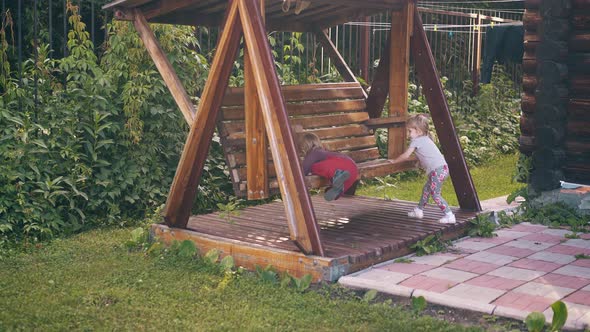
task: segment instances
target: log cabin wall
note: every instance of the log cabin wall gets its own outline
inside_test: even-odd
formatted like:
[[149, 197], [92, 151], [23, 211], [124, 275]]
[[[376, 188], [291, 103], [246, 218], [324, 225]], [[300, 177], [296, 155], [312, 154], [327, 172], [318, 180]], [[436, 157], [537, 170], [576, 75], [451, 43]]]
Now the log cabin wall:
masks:
[[523, 85], [520, 148], [521, 152], [532, 157], [533, 163], [530, 184], [537, 190], [550, 190], [559, 187], [559, 180], [590, 184], [590, 33], [590, 3], [584, 0], [527, 0], [525, 4], [524, 26], [525, 30], [525, 53], [523, 59]]

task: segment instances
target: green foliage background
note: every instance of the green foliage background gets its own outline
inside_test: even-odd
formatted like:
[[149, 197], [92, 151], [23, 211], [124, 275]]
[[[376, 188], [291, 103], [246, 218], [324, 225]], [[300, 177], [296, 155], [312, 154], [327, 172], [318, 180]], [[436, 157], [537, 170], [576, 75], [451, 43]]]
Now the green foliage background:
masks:
[[[0, 241], [34, 241], [77, 231], [88, 226], [124, 223], [128, 220], [142, 217], [146, 211], [152, 211], [164, 202], [174, 174], [188, 128], [141, 42], [128, 23], [116, 22], [108, 26], [109, 38], [102, 59], [98, 59], [76, 6], [69, 4], [68, 56], [58, 60], [49, 59], [47, 47], [40, 47], [38, 61], [25, 61], [21, 85], [11, 70], [2, 70], [0, 111]], [[198, 96], [208, 72], [208, 65], [203, 56], [195, 52], [196, 39], [191, 27], [154, 26], [155, 33], [190, 96]], [[197, 210], [204, 211], [218, 202], [225, 201], [231, 189], [218, 140], [214, 139], [195, 206]], [[10, 64], [5, 60], [2, 68], [10, 69]]]

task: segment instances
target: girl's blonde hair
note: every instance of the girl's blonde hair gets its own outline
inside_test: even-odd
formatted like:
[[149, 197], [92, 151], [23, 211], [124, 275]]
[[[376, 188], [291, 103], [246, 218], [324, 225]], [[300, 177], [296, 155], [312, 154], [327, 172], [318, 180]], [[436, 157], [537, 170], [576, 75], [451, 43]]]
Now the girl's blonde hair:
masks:
[[322, 144], [319, 138], [316, 134], [310, 133], [305, 133], [301, 136], [300, 143], [300, 147], [302, 155], [307, 155], [307, 153], [314, 149], [321, 148], [323, 148]]
[[413, 128], [421, 132], [424, 136], [429, 136], [430, 138], [429, 123], [429, 118], [426, 116], [422, 114], [412, 115], [407, 121], [406, 124], [406, 128]]

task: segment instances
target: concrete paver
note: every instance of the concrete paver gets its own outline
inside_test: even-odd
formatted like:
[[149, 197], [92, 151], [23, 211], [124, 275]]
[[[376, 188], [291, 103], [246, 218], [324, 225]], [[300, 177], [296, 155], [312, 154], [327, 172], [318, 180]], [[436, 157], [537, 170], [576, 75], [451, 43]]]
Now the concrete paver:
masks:
[[528, 249], [515, 247], [513, 246], [501, 245], [489, 249], [486, 251], [490, 252], [505, 255], [519, 258], [523, 258], [531, 255], [535, 253], [536, 251]]
[[478, 276], [477, 274], [468, 272], [451, 269], [444, 267], [440, 267], [438, 268], [421, 273], [423, 275], [431, 277], [445, 280], [449, 280], [455, 282], [463, 282]]
[[413, 263], [425, 265], [439, 266], [444, 264], [449, 263], [461, 257], [460, 255], [448, 254], [443, 254], [437, 253], [439, 254], [412, 257], [411, 259]]
[[552, 272], [559, 274], [562, 274], [576, 277], [580, 277], [590, 279], [590, 268], [583, 267], [571, 265], [566, 265]]
[[484, 274], [488, 272], [496, 269], [501, 266], [498, 265], [472, 260], [465, 258], [459, 259], [445, 265], [445, 267], [459, 270], [469, 272], [480, 274]]
[[497, 237], [489, 238], [466, 238], [455, 242], [454, 247], [458, 252], [440, 253], [421, 257], [409, 256], [411, 263], [398, 263], [390, 262], [341, 278], [339, 282], [346, 287], [372, 289], [391, 294], [408, 297], [424, 296], [428, 302], [523, 320], [532, 311], [542, 311], [550, 323], [553, 313], [549, 305], [560, 299], [568, 306], [568, 318], [565, 328], [580, 329], [590, 325], [590, 259], [575, 259], [578, 254], [590, 255], [590, 235], [583, 234], [577, 239], [564, 238], [570, 231], [562, 229], [550, 229], [546, 226], [521, 223], [510, 228], [496, 231]]
[[486, 251], [480, 251], [482, 252], [475, 253], [466, 257], [468, 259], [482, 262], [487, 263], [498, 265], [500, 266], [508, 264], [516, 260], [516, 257], [498, 254]]
[[515, 288], [525, 283], [525, 281], [518, 280], [505, 278], [486, 274], [469, 280], [464, 283], [468, 284], [502, 290], [510, 290]]
[[526, 294], [530, 295], [541, 296], [547, 298], [553, 299], [555, 301], [560, 299], [574, 292], [576, 290], [570, 288], [555, 286], [541, 283], [533, 282], [529, 282], [514, 289], [513, 292]]
[[505, 245], [519, 248], [532, 250], [535, 251], [539, 251], [544, 250], [552, 246], [554, 244], [531, 241], [520, 239], [516, 239], [516, 240], [508, 242]]
[[524, 281], [530, 281], [541, 276], [545, 274], [545, 272], [539, 271], [530, 270], [519, 268], [504, 266], [490, 272], [487, 274], [502, 277], [510, 279], [514, 279]]
[[535, 270], [545, 272], [550, 272], [555, 270], [563, 266], [565, 264], [558, 264], [545, 261], [531, 259], [527, 258], [524, 258], [507, 265], [511, 267], [522, 268], [530, 270]]
[[565, 287], [569, 287], [575, 289], [579, 289], [585, 286], [590, 285], [590, 279], [583, 278], [570, 276], [559, 274], [549, 273], [534, 280], [534, 282], [543, 283], [555, 286]]
[[490, 303], [505, 293], [507, 292], [502, 290], [497, 289], [478, 286], [467, 284], [458, 284], [458, 285], [442, 293], [445, 295], [448, 295], [464, 299], [481, 302]]
[[558, 264], [562, 264], [562, 265], [570, 263], [576, 260], [576, 258], [572, 255], [568, 255], [556, 253], [554, 253], [546, 251], [540, 251], [528, 257], [529, 259], [542, 260], [540, 261], [552, 262]]

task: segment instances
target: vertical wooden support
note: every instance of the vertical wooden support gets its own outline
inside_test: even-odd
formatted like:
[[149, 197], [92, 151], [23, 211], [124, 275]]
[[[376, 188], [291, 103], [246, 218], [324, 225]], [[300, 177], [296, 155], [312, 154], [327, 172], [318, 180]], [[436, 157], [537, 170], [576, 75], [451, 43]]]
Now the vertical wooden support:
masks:
[[164, 81], [181, 111], [185, 119], [190, 126], [196, 113], [194, 107], [190, 99], [172, 66], [160, 46], [153, 32], [150, 28], [142, 12], [137, 9], [133, 9], [133, 24], [146, 48], [150, 56], [154, 62]]
[[[245, 109], [246, 158], [247, 172], [247, 198], [251, 200], [262, 199], [269, 197], [268, 174], [268, 161], [267, 148], [268, 144], [267, 139], [264, 121], [255, 84], [249, 53], [245, 45], [244, 58], [244, 73], [245, 81], [244, 85]], [[262, 17], [264, 17], [264, 0], [260, 0], [260, 9]]]
[[302, 171], [296, 150], [283, 97], [281, 91], [269, 44], [260, 13], [256, 4], [256, 0], [239, 0], [239, 11], [244, 31], [244, 37], [250, 57], [250, 62], [258, 93], [260, 105], [262, 110], [280, 188], [286, 211], [291, 238], [295, 241], [306, 254], [325, 256], [319, 235], [319, 231], [310, 197], [304, 182]]
[[[390, 98], [389, 109], [389, 117], [407, 118], [408, 99], [407, 95], [408, 91], [409, 71], [410, 40], [413, 26], [414, 2], [407, 2], [401, 10], [393, 11], [391, 15], [390, 48], [389, 83], [389, 94]], [[388, 158], [393, 159], [402, 154], [405, 149], [406, 141], [406, 130], [405, 126], [388, 128]]]
[[370, 29], [368, 25], [371, 21], [370, 16], [365, 16], [362, 20], [365, 24], [360, 27], [360, 53], [359, 76], [369, 85], [369, 72], [370, 50]]
[[385, 47], [374, 75], [371, 85], [369, 95], [366, 102], [367, 106], [367, 111], [370, 118], [380, 118], [389, 92], [389, 69], [390, 55], [391, 33], [387, 38]]
[[479, 76], [481, 64], [482, 37], [482, 33], [481, 29], [482, 19], [481, 14], [478, 13], [476, 21], [477, 23], [474, 29], [477, 31], [474, 35], [473, 52], [474, 58], [472, 72], [472, 81], [473, 85], [472, 90], [472, 95], [474, 96], [478, 93], [479, 89]]
[[186, 141], [184, 148], [169, 194], [164, 212], [164, 219], [170, 227], [185, 228], [189, 218], [203, 168], [209, 149], [211, 140], [214, 132], [217, 115], [221, 106], [223, 97], [227, 87], [233, 61], [236, 57], [242, 31], [238, 15], [238, 5], [237, 0], [229, 0], [225, 24], [202, 96], [200, 104]]
[[481, 206], [460, 145], [444, 93], [435, 65], [434, 59], [423, 27], [419, 12], [416, 10], [414, 14], [414, 26], [413, 37], [411, 40], [411, 48], [416, 70], [425, 95], [436, 130], [444, 152], [445, 158], [449, 166], [451, 177], [458, 199], [460, 207], [467, 210], [481, 211]]

